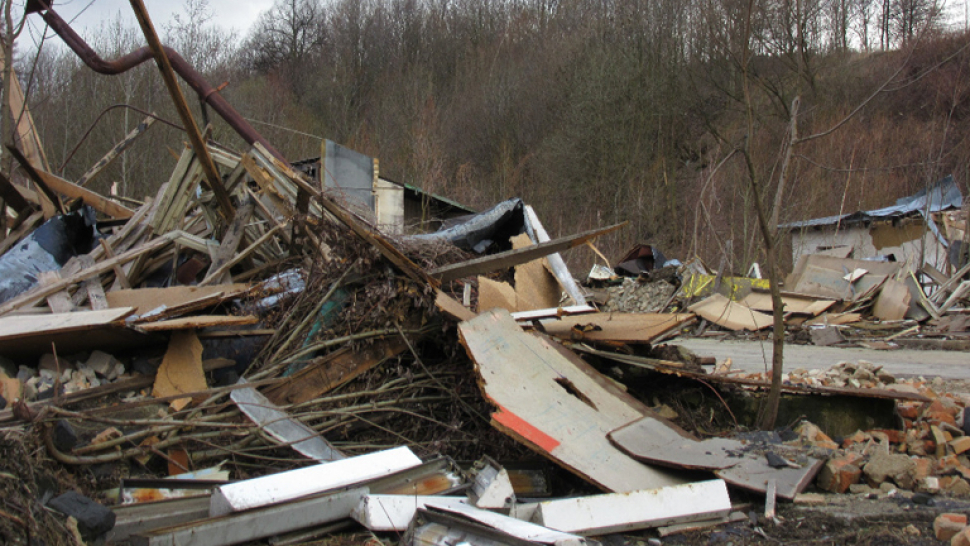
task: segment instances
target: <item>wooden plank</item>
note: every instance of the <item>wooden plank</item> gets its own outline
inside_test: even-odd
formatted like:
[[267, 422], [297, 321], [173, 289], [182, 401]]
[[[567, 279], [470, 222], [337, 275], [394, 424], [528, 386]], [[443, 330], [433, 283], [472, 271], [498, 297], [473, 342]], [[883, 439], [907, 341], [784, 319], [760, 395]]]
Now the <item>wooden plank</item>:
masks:
[[318, 397], [342, 385], [383, 362], [407, 350], [408, 344], [397, 336], [380, 342], [356, 352], [347, 347], [311, 361], [302, 369], [266, 391], [267, 398], [277, 404], [299, 404]]
[[[187, 332], [177, 332], [171, 336], [168, 348], [159, 367], [152, 392], [152, 396], [156, 398], [168, 397], [185, 393], [203, 391], [208, 388], [202, 364], [202, 356], [203, 346], [193, 331]], [[178, 398], [170, 402], [170, 406], [176, 411], [180, 411], [191, 402], [191, 398]]]
[[711, 480], [619, 494], [609, 494], [571, 498], [540, 502], [533, 518], [539, 524], [552, 529], [583, 535], [602, 535], [694, 521], [699, 521], [727, 516], [731, 510], [731, 503], [725, 482], [721, 480]]
[[221, 279], [222, 274], [228, 272], [230, 268], [234, 266], [246, 258], [255, 250], [260, 246], [270, 240], [273, 235], [282, 228], [282, 225], [276, 225], [242, 251], [237, 253], [216, 270], [210, 272], [206, 278], [200, 284], [200, 286], [215, 283]]
[[33, 208], [30, 204], [6, 176], [0, 173], [0, 196], [8, 206], [18, 212]]
[[211, 496], [210, 516], [220, 516], [288, 501], [310, 495], [319, 494], [382, 477], [420, 465], [422, 461], [405, 446], [396, 448], [264, 476], [218, 487]]
[[21, 337], [40, 335], [51, 335], [72, 332], [80, 332], [119, 322], [132, 313], [134, 308], [122, 308], [94, 311], [81, 311], [63, 314], [7, 317], [0, 318], [0, 341], [14, 340]]
[[136, 315], [143, 315], [161, 307], [168, 309], [190, 303], [214, 294], [222, 294], [226, 297], [236, 297], [250, 289], [250, 285], [245, 283], [207, 287], [191, 286], [175, 286], [163, 288], [144, 288], [112, 291], [106, 295], [110, 307], [134, 307]]
[[197, 126], [173, 71], [171, 63], [160, 42], [142, 0], [131, 0], [130, 3], [155, 59], [164, 81], [194, 150], [199, 158], [210, 188], [214, 193], [223, 215], [226, 219], [234, 217], [234, 209], [229, 195], [222, 184], [221, 176], [208, 151], [202, 134]]
[[335, 448], [318, 433], [304, 424], [292, 418], [254, 388], [233, 390], [230, 397], [237, 407], [265, 433], [301, 454], [319, 462], [326, 462], [345, 459], [345, 455]]
[[0, 244], [0, 256], [19, 242], [32, 231], [35, 227], [43, 222], [44, 218], [44, 214], [41, 210], [32, 214], [15, 229], [6, 236]]
[[[9, 109], [5, 108], [2, 112], [3, 116], [11, 115], [16, 120], [16, 138], [22, 148], [31, 165], [39, 169], [49, 170], [47, 158], [45, 153], [31, 113], [24, 95], [19, 79], [15, 74], [13, 67], [11, 67], [11, 74], [10, 97], [6, 98], [6, 105], [9, 105]], [[0, 57], [0, 70], [4, 69], [4, 61]]]
[[76, 185], [82, 188], [89, 183], [105, 169], [113, 163], [116, 158], [133, 144], [156, 120], [151, 116], [147, 116], [119, 142], [113, 146], [111, 150], [96, 163], [76, 181]]
[[67, 354], [106, 347], [111, 347], [121, 350], [145, 344], [145, 336], [125, 329], [123, 318], [131, 313], [130, 308], [95, 311], [76, 311], [71, 313], [9, 316], [0, 318], [0, 354], [10, 358], [35, 358], [46, 352], [50, 352], [52, 343], [56, 344], [59, 353]]
[[688, 310], [715, 324], [736, 331], [744, 330], [755, 331], [771, 327], [774, 319], [769, 315], [755, 311], [732, 301], [720, 294], [715, 294], [688, 307]]
[[476, 314], [456, 300], [438, 288], [436, 291], [436, 298], [435, 302], [436, 306], [440, 311], [454, 320], [460, 321], [472, 319]]
[[490, 310], [458, 326], [461, 341], [475, 364], [483, 393], [498, 410], [491, 415], [493, 426], [587, 480], [608, 491], [630, 491], [680, 483], [681, 479], [669, 471], [647, 467], [629, 457], [610, 444], [606, 437], [608, 432], [647, 414], [648, 409], [622, 393], [605, 378], [572, 353], [547, 339], [525, 333], [505, 310]]
[[[53, 211], [59, 214], [64, 214], [64, 207], [60, 200], [40, 175], [39, 172], [31, 163], [17, 148], [7, 145], [6, 148], [17, 161], [27, 175], [40, 191], [37, 196], [41, 198], [41, 205], [44, 206], [46, 198], [46, 204], [53, 207]], [[45, 216], [50, 216], [50, 210], [45, 210]]]
[[[579, 306], [587, 304], [586, 298], [582, 290], [578, 285], [569, 270], [559, 252], [548, 255], [546, 258], [550, 272], [555, 276], [559, 283], [573, 301], [573, 304]], [[531, 205], [526, 205], [524, 209], [527, 218], [536, 236], [538, 242], [542, 243], [550, 241], [551, 239], [539, 219]]]
[[616, 341], [628, 343], [648, 343], [694, 319], [693, 314], [647, 313], [591, 313], [551, 319], [543, 319], [539, 322], [546, 333], [562, 338], [601, 341]]
[[522, 249], [503, 252], [437, 268], [428, 272], [432, 276], [444, 282], [505, 269], [537, 259], [556, 252], [560, 252], [583, 244], [591, 240], [624, 227], [628, 223], [624, 223], [563, 237]]
[[177, 236], [177, 232], [172, 232], [151, 241], [142, 246], [124, 253], [114, 258], [100, 262], [94, 266], [83, 270], [62, 280], [55, 284], [45, 287], [37, 287], [28, 292], [10, 300], [0, 305], [0, 317], [12, 311], [41, 300], [58, 291], [93, 276], [98, 275], [112, 269], [114, 266], [126, 263], [148, 253], [162, 248], [171, 242], [173, 238]]
[[241, 326], [255, 324], [259, 322], [259, 317], [251, 315], [239, 316], [215, 315], [209, 316], [193, 316], [167, 320], [136, 324], [131, 327], [137, 330], [144, 332], [162, 332], [182, 330], [188, 330], [222, 326]]
[[207, 495], [196, 497], [166, 500], [155, 502], [116, 506], [112, 508], [116, 518], [114, 527], [110, 530], [105, 538], [107, 543], [112, 544], [125, 540], [133, 535], [145, 533], [156, 529], [190, 522], [208, 517], [209, 497]]
[[[74, 306], [66, 290], [62, 290], [50, 295], [46, 299], [52, 313], [69, 313], [74, 310]], [[44, 271], [37, 275], [38, 286], [48, 286], [59, 281], [61, 277], [57, 271]]]
[[227, 546], [244, 543], [292, 531], [346, 519], [365, 493], [367, 489], [353, 489], [346, 491], [272, 506], [226, 517], [209, 518], [188, 524], [160, 529], [131, 538], [132, 546]]
[[45, 184], [54, 191], [71, 198], [79, 199], [85, 204], [110, 217], [123, 219], [133, 217], [134, 211], [91, 190], [84, 188], [51, 173], [43, 171], [37, 171], [38, 176], [42, 178]]
[[903, 320], [908, 312], [912, 297], [909, 289], [906, 284], [888, 278], [883, 285], [878, 295], [875, 300], [872, 310], [873, 315], [881, 320], [886, 321]]
[[[222, 270], [223, 266], [232, 258], [242, 240], [245, 228], [255, 209], [255, 202], [250, 200], [237, 209], [235, 217], [220, 242], [220, 246], [213, 256], [206, 278], [213, 276], [214, 272]], [[227, 277], [229, 272], [225, 269], [221, 275], [211, 281], [217, 284], [230, 281]]]
[[396, 495], [372, 495], [365, 495], [351, 513], [351, 517], [367, 529], [375, 532], [406, 531], [418, 509], [427, 507], [429, 505], [452, 507], [461, 504], [468, 504], [468, 499], [461, 497]]

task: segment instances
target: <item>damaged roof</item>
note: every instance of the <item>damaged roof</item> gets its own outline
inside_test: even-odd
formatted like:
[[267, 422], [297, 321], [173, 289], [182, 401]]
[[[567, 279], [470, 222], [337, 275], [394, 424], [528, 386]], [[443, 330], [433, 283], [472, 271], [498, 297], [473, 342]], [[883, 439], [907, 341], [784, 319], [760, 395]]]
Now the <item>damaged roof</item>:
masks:
[[782, 224], [778, 228], [795, 228], [818, 227], [840, 224], [862, 223], [876, 219], [888, 219], [905, 217], [916, 213], [935, 212], [962, 208], [963, 196], [951, 174], [924, 189], [913, 195], [898, 199], [895, 205], [888, 207], [866, 211], [858, 211], [851, 213]]

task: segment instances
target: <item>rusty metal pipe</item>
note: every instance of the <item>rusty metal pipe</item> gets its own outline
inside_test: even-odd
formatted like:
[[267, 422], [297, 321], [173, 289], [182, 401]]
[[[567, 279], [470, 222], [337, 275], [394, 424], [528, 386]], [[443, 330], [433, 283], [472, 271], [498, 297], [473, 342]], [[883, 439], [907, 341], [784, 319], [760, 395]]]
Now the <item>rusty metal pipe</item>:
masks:
[[[117, 75], [154, 58], [152, 51], [146, 46], [111, 61], [104, 60], [43, 0], [30, 0], [25, 8], [28, 13], [38, 12], [45, 21], [78, 56], [89, 67], [99, 73], [107, 75]], [[199, 96], [203, 102], [210, 106], [249, 144], [261, 143], [269, 151], [280, 160], [286, 162], [285, 158], [231, 106], [205, 78], [174, 50], [168, 47], [162, 48], [169, 59], [173, 69]]]

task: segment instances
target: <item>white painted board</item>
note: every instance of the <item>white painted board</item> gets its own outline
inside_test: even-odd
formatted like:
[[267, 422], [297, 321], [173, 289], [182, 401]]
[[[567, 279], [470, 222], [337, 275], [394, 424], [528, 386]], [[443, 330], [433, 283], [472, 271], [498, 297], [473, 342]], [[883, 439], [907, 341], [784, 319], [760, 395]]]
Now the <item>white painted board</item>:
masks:
[[214, 490], [210, 502], [210, 516], [218, 516], [259, 507], [266, 506], [332, 490], [385, 476], [420, 465], [422, 461], [408, 448], [404, 446], [392, 449], [274, 474], [221, 486]]
[[372, 531], [394, 531], [401, 532], [406, 531], [418, 508], [425, 508], [429, 502], [439, 506], [452, 506], [469, 503], [467, 499], [462, 497], [403, 495], [381, 495], [373, 494], [364, 496], [351, 513], [351, 517], [366, 528]]
[[562, 532], [545, 527], [467, 505], [447, 506], [430, 503], [426, 506], [443, 512], [459, 516], [498, 530], [519, 539], [557, 546], [580, 546], [586, 544], [585, 538], [577, 535]]
[[620, 494], [607, 494], [541, 502], [532, 518], [534, 522], [556, 530], [583, 535], [596, 535], [663, 526], [679, 523], [723, 517], [730, 513], [731, 505], [726, 485], [722, 479], [705, 481]]

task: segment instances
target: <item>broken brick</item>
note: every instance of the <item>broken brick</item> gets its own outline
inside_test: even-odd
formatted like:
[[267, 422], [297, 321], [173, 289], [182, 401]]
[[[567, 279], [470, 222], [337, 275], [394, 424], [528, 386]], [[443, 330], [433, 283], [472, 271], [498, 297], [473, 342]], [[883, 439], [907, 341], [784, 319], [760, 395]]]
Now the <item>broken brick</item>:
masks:
[[819, 473], [818, 478], [816, 483], [820, 489], [831, 492], [844, 493], [849, 490], [850, 486], [859, 482], [862, 475], [862, 470], [857, 466], [847, 457], [832, 458], [825, 464]]
[[943, 541], [949, 541], [954, 536], [961, 532], [967, 524], [967, 516], [962, 514], [948, 513], [940, 514], [934, 521], [933, 526], [934, 533], [937, 539]]

